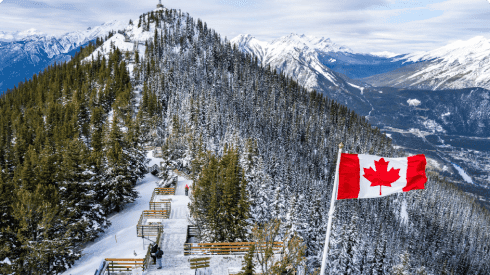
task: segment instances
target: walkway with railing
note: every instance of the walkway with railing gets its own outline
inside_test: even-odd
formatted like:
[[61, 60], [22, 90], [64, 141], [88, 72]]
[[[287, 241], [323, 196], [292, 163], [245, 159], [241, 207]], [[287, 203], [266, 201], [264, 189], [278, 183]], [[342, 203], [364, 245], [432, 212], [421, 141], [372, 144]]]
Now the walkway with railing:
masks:
[[[224, 274], [229, 275], [233, 270], [237, 271], [242, 267], [243, 255], [214, 255], [210, 256], [204, 255], [184, 256], [184, 244], [188, 243], [188, 236], [195, 236], [195, 228], [189, 227], [189, 214], [188, 205], [190, 201], [189, 197], [185, 195], [185, 185], [191, 186], [193, 182], [179, 175], [177, 186], [171, 190], [153, 189], [153, 193], [147, 193], [150, 198], [150, 202], [146, 202], [146, 209], [141, 211], [140, 219], [137, 228], [138, 242], [131, 247], [139, 247], [134, 256], [120, 255], [126, 258], [109, 258], [113, 253], [105, 253], [105, 274], [118, 274], [141, 274], [137, 271], [144, 269], [145, 275], [156, 275], [163, 274], [167, 275]], [[149, 244], [154, 242], [159, 244], [164, 253], [162, 260], [163, 268], [158, 270], [150, 255], [150, 248]], [[118, 244], [122, 242], [113, 236], [112, 241]], [[143, 241], [144, 253], [140, 248]]]
[[190, 202], [189, 196], [185, 196], [184, 188], [187, 183], [190, 187], [192, 182], [180, 176], [176, 187], [171, 190], [162, 188], [156, 188], [151, 201], [153, 202], [152, 207], [159, 208], [158, 203], [171, 202], [171, 210], [169, 218], [162, 220], [164, 231], [162, 237], [161, 246], [164, 253], [162, 260], [163, 268], [157, 271], [156, 266], [150, 266], [147, 274], [190, 274], [195, 275], [195, 270], [190, 269], [188, 257], [184, 257], [183, 249], [183, 245], [186, 241], [188, 221], [188, 205]]

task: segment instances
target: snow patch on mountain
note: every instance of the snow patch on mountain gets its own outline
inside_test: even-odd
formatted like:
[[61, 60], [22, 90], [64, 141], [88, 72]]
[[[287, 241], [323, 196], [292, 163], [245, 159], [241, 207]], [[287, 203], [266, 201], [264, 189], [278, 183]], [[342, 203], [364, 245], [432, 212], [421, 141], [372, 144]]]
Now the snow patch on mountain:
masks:
[[409, 106], [413, 106], [415, 107], [420, 105], [422, 103], [417, 99], [408, 99], [407, 102], [409, 105]]
[[473, 180], [471, 178], [461, 167], [453, 163], [452, 164], [454, 167], [465, 181], [471, 184], [473, 184]]
[[436, 121], [429, 119], [425, 119], [422, 123], [423, 126], [428, 130], [433, 132], [440, 132], [444, 133], [446, 132], [441, 125], [436, 122]]
[[365, 88], [351, 83], [347, 82], [347, 84], [349, 84], [351, 86], [356, 88], [360, 90], [361, 94], [363, 94], [364, 89]]
[[391, 58], [401, 55], [399, 54], [387, 51], [381, 51], [379, 52], [374, 52], [368, 53], [371, 55], [380, 57]]
[[150, 24], [149, 30], [145, 30], [141, 27], [139, 27], [132, 25], [127, 25], [120, 29], [122, 33], [116, 33], [99, 47], [90, 55], [83, 60], [85, 61], [89, 61], [93, 59], [97, 59], [98, 55], [108, 58], [109, 54], [114, 47], [118, 48], [123, 52], [130, 51], [132, 52], [137, 50], [142, 56], [146, 49], [145, 41], [154, 38], [155, 24]]

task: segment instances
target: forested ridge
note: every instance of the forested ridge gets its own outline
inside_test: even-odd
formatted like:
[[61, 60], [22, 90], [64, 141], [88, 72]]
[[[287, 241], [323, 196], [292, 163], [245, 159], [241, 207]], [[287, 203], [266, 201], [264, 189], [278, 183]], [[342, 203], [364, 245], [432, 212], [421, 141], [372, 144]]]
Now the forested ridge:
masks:
[[70, 62], [51, 66], [31, 80], [8, 92], [0, 100], [0, 163], [1, 167], [0, 188], [0, 202], [2, 209], [0, 232], [0, 258], [9, 260], [10, 264], [3, 263], [0, 268], [0, 274], [56, 274], [64, 270], [81, 256], [80, 245], [94, 239], [108, 226], [108, 214], [119, 210], [138, 196], [133, 188], [137, 180], [144, 175], [146, 157], [141, 147], [139, 128], [132, 120], [132, 112], [129, 103], [133, 92], [128, 72], [121, 53], [117, 50], [112, 53], [108, 60], [101, 58], [93, 62], [80, 61], [104, 41], [98, 40], [82, 50]]
[[[107, 214], [117, 211], [136, 196], [133, 187], [144, 171], [143, 144], [162, 145], [166, 165], [189, 174], [195, 179], [196, 191], [205, 181], [209, 185], [210, 203], [198, 204], [199, 196], [195, 196], [191, 210], [203, 241], [224, 241], [247, 240], [252, 225], [265, 223], [275, 218], [281, 219], [283, 233], [289, 228], [298, 233], [306, 247], [306, 264], [310, 272], [320, 265], [338, 146], [342, 141], [348, 153], [366, 153], [392, 157], [400, 155], [391, 145], [390, 139], [354, 112], [316, 92], [308, 92], [293, 80], [269, 68], [259, 66], [256, 58], [242, 53], [204, 23], [176, 10], [162, 9], [142, 15], [138, 22], [126, 29], [127, 37], [140, 31], [151, 33], [153, 37], [143, 43], [145, 52], [122, 52], [115, 47], [117, 35], [108, 39], [111, 50], [104, 55], [94, 51], [100, 42], [86, 48], [69, 63], [54, 66], [1, 97], [0, 139], [1, 189], [2, 216], [0, 260], [8, 256], [13, 265], [1, 264], [0, 273], [31, 274], [57, 273], [70, 265], [80, 254], [80, 244], [94, 238], [107, 224]], [[459, 274], [488, 274], [490, 270], [490, 214], [471, 198], [434, 173], [430, 173], [426, 189], [377, 199], [349, 200], [339, 201], [334, 221], [328, 270], [332, 274]], [[240, 222], [212, 219], [206, 215], [223, 197], [237, 202], [242, 208], [222, 206], [216, 213], [225, 217], [231, 212]], [[237, 225], [227, 232], [217, 230], [226, 223]], [[210, 173], [220, 167], [235, 167], [221, 173]], [[222, 181], [206, 180], [221, 177]]]

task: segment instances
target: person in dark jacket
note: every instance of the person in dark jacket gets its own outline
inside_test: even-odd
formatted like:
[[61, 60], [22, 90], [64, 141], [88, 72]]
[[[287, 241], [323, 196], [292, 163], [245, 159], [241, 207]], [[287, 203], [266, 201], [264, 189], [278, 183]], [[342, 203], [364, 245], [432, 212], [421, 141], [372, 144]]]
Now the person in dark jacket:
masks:
[[159, 247], [157, 251], [155, 254], [157, 260], [158, 266], [157, 270], [162, 268], [162, 257], [164, 253], [163, 252]]
[[153, 264], [156, 264], [156, 258], [155, 254], [158, 250], [158, 245], [156, 244], [154, 244], [151, 249], [151, 251], [150, 251], [153, 262]]

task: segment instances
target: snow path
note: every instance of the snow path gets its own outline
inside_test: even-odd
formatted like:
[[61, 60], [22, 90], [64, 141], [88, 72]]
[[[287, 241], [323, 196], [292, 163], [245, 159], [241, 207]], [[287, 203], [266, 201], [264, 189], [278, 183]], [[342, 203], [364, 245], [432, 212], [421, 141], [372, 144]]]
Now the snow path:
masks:
[[188, 205], [190, 201], [189, 197], [185, 196], [185, 185], [192, 186], [192, 181], [179, 176], [175, 195], [157, 196], [157, 199], [172, 199], [171, 206], [171, 212], [170, 219], [163, 220], [164, 228], [164, 233], [163, 238], [160, 244], [164, 253], [162, 260], [162, 269], [158, 270], [155, 265], [151, 265], [146, 275], [155, 275], [159, 274], [174, 275], [183, 275], [206, 274], [227, 275], [232, 271], [237, 271], [241, 269], [243, 256], [211, 256], [210, 267], [196, 271], [190, 269], [189, 259], [203, 256], [184, 256], [183, 249], [186, 238], [187, 227], [189, 223], [189, 212]]
[[[136, 226], [143, 210], [149, 209], [149, 200], [159, 178], [148, 173], [143, 180], [136, 186], [135, 190], [139, 193], [139, 197], [132, 204], [127, 204], [122, 211], [113, 215], [109, 218], [111, 225], [103, 234], [92, 243], [88, 244], [82, 251], [82, 257], [76, 262], [74, 266], [62, 274], [66, 275], [93, 274], [100, 264], [106, 258], [144, 258], [146, 251], [143, 247], [142, 239], [136, 236]], [[145, 244], [150, 243], [146, 240]], [[137, 256], [133, 255], [136, 251]]]
[[195, 270], [191, 270], [188, 260], [189, 257], [184, 256], [183, 250], [186, 237], [187, 227], [189, 223], [188, 217], [189, 215], [188, 205], [190, 202], [189, 196], [185, 196], [185, 187], [186, 183], [189, 187], [192, 185], [192, 181], [179, 176], [175, 195], [160, 195], [155, 198], [157, 201], [161, 199], [171, 199], [171, 210], [170, 219], [163, 220], [164, 232], [160, 245], [164, 253], [162, 260], [163, 269], [159, 270], [155, 266], [151, 266], [146, 274], [195, 274]]
[[[63, 275], [92, 275], [105, 258], [144, 258], [150, 242], [137, 237], [136, 226], [143, 210], [149, 209], [149, 203], [154, 189], [160, 179], [148, 173], [143, 180], [134, 189], [139, 193], [139, 197], [133, 203], [126, 205], [122, 211], [113, 215], [109, 218], [111, 225], [102, 235], [83, 249], [82, 256], [73, 267], [67, 270]], [[190, 201], [189, 197], [185, 195], [185, 185], [192, 186], [192, 181], [179, 176], [175, 195], [157, 195], [154, 200], [171, 199], [171, 211], [170, 218], [161, 220], [164, 226], [164, 233], [160, 245], [165, 254], [162, 259], [163, 269], [156, 269], [156, 265], [151, 265], [145, 275], [163, 274], [170, 275], [220, 274], [228, 275], [232, 271], [236, 272], [241, 269], [243, 256], [212, 256], [210, 267], [196, 271], [190, 269], [189, 259], [203, 256], [184, 256], [183, 250], [186, 239], [187, 227], [189, 223], [189, 212], [188, 205]], [[151, 152], [149, 152], [150, 165], [159, 164], [161, 159], [152, 157]]]

